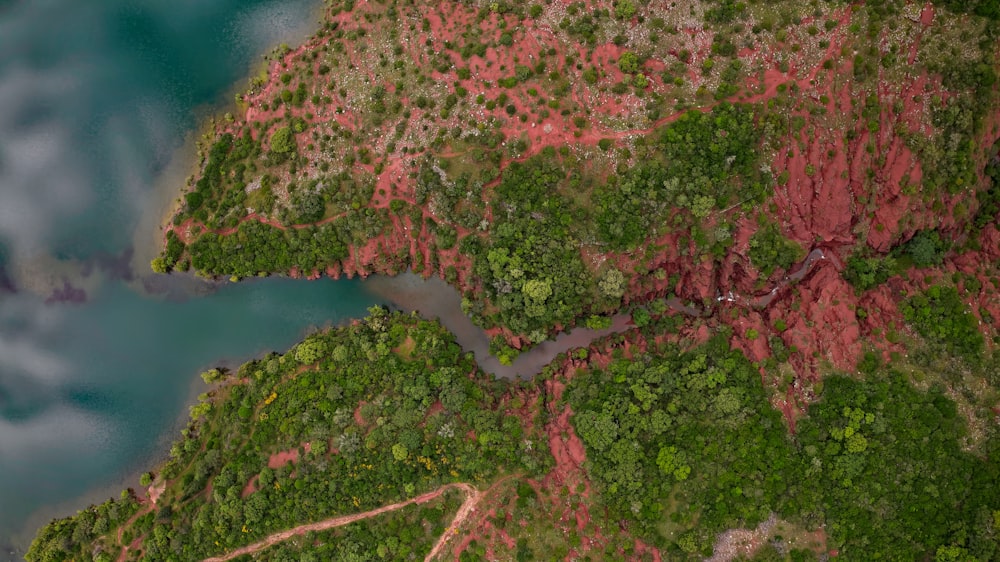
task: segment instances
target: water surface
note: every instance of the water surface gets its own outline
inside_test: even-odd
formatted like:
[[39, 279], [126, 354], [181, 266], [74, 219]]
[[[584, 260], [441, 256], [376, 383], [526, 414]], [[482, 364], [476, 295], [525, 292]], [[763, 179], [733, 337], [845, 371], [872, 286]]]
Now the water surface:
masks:
[[193, 393], [202, 390], [196, 373], [221, 362], [235, 363], [268, 350], [287, 348], [309, 329], [361, 315], [375, 300], [355, 282], [298, 283], [276, 279], [219, 287], [188, 279], [148, 280], [146, 264], [134, 267], [132, 254], [149, 254], [149, 247], [133, 248], [133, 240], [154, 241], [154, 228], [182, 177], [191, 172], [190, 149], [182, 150], [203, 116], [232, 102], [234, 84], [241, 83], [267, 50], [281, 42], [297, 43], [312, 31], [321, 3], [317, 0], [30, 0], [0, 2], [0, 440], [0, 560], [17, 560], [37, 526], [54, 516], [65, 516], [133, 481], [136, 471], [161, 457]]
[[357, 282], [321, 280], [309, 283], [273, 278], [220, 286], [213, 294], [180, 300], [146, 297], [120, 283], [106, 283], [86, 304], [45, 306], [37, 295], [21, 294], [8, 297], [0, 308], [0, 354], [5, 358], [0, 378], [0, 494], [0, 525], [13, 543], [23, 545], [35, 528], [54, 516], [70, 515], [87, 501], [102, 501], [125, 486], [137, 486], [134, 475], [164, 457], [170, 441], [179, 437], [177, 423], [194, 394], [207, 389], [195, 375], [215, 365], [236, 366], [247, 357], [290, 347], [308, 331], [362, 315], [374, 299]]
[[552, 340], [545, 341], [520, 354], [510, 365], [504, 365], [494, 356], [489, 353], [489, 336], [461, 311], [461, 294], [438, 277], [426, 279], [409, 272], [392, 278], [376, 275], [365, 282], [366, 289], [387, 302], [407, 311], [416, 311], [426, 317], [436, 318], [455, 335], [457, 343], [465, 350], [473, 353], [480, 368], [499, 377], [511, 379], [518, 378], [530, 378], [537, 374], [559, 354], [578, 347], [587, 347], [594, 340], [611, 334], [624, 332], [632, 327], [631, 318], [626, 313], [614, 316], [610, 327], [598, 330], [579, 327], [567, 332], [561, 333]]

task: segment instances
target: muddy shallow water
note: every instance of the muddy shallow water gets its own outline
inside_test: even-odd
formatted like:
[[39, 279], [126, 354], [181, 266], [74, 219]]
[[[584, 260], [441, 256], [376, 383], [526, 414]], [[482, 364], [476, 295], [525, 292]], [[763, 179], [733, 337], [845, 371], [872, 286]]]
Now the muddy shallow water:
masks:
[[519, 355], [510, 366], [501, 365], [497, 358], [489, 354], [489, 339], [483, 330], [474, 324], [461, 310], [461, 295], [439, 278], [424, 279], [410, 272], [394, 277], [374, 276], [365, 281], [365, 289], [403, 310], [410, 311], [414, 310], [426, 317], [437, 318], [456, 335], [457, 342], [467, 351], [471, 351], [482, 369], [499, 377], [510, 378], [528, 378], [536, 374], [558, 354], [577, 347], [584, 347], [597, 338], [627, 330], [630, 326], [628, 315], [615, 316], [611, 327], [601, 330], [578, 328], [568, 333], [563, 333], [553, 340], [544, 342]]
[[[390, 304], [440, 317], [487, 369], [505, 377], [533, 375], [558, 352], [609, 332], [576, 331], [534, 349], [506, 368], [488, 356], [488, 338], [461, 313], [459, 294], [441, 281], [405, 276], [396, 279], [295, 281], [284, 277], [215, 284], [189, 276], [152, 276], [147, 267], [160, 237], [159, 226], [193, 165], [195, 131], [206, 114], [229, 110], [234, 89], [258, 62], [259, 55], [283, 40], [293, 44], [309, 33], [320, 4], [317, 0], [205, 0], [197, 2], [108, 0], [100, 3], [41, 0], [0, 6], [0, 178], [0, 475], [0, 561], [19, 560], [39, 525], [136, 485], [138, 474], [164, 457], [196, 395], [206, 390], [197, 373], [211, 366], [235, 364], [270, 351], [287, 349], [309, 331], [361, 317], [372, 304]], [[624, 317], [612, 329], [624, 329]]]

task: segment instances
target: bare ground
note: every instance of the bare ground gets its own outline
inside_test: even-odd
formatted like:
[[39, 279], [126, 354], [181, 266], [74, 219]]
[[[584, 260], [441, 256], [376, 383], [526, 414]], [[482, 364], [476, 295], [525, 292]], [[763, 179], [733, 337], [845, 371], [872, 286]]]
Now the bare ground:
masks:
[[[466, 499], [460, 507], [453, 522], [449, 527], [449, 531], [457, 526], [469, 515], [480, 496], [479, 491], [470, 484], [456, 483], [443, 486], [435, 490], [405, 501], [388, 505], [366, 512], [330, 518], [322, 521], [298, 526], [291, 529], [275, 533], [258, 542], [232, 551], [220, 556], [208, 558], [203, 562], [225, 562], [244, 555], [255, 553], [296, 536], [300, 536], [310, 532], [326, 531], [403, 508], [413, 504], [423, 504], [440, 497], [446, 490], [454, 488], [462, 490], [466, 495]], [[426, 559], [431, 560], [446, 542], [450, 532], [446, 531]]]

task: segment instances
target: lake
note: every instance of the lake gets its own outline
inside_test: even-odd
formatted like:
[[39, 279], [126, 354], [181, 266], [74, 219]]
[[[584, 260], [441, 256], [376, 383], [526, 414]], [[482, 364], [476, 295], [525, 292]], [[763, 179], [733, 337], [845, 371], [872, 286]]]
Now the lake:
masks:
[[218, 363], [233, 365], [254, 355], [287, 348], [312, 329], [363, 315], [369, 305], [383, 301], [354, 281], [301, 283], [285, 279], [267, 279], [238, 284], [211, 284], [189, 278], [151, 278], [147, 266], [155, 229], [185, 174], [190, 173], [193, 131], [208, 113], [224, 108], [266, 51], [281, 42], [300, 42], [315, 26], [320, 2], [312, 0], [106, 0], [99, 2], [34, 0], [0, 2], [0, 251], [0, 489], [0, 560], [18, 560], [38, 525], [135, 484], [135, 474], [165, 456], [167, 443], [175, 438], [188, 403], [204, 388], [196, 374]]

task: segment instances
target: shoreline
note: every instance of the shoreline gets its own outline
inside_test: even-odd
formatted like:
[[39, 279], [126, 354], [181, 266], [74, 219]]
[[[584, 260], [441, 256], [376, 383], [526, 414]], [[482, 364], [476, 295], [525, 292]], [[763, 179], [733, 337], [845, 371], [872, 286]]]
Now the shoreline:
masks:
[[[200, 171], [199, 159], [204, 148], [198, 144], [215, 134], [226, 113], [234, 115], [246, 112], [235, 100], [236, 96], [247, 92], [249, 82], [258, 74], [269, 74], [272, 63], [271, 54], [287, 42], [283, 41], [265, 48], [245, 67], [245, 73], [221, 93], [217, 99], [199, 105], [190, 110], [195, 125], [185, 133], [183, 139], [173, 152], [167, 164], [154, 180], [150, 190], [150, 199], [142, 211], [132, 236], [133, 256], [131, 264], [135, 273], [151, 274], [150, 261], [162, 251], [166, 233], [188, 187], [187, 178], [196, 176]], [[286, 41], [304, 45], [322, 28], [326, 5], [323, 0], [312, 0], [315, 5], [305, 19], [309, 22], [294, 29]]]
[[[194, 126], [184, 131], [180, 140], [172, 150], [165, 166], [154, 175], [131, 233], [130, 258], [131, 279], [119, 279], [128, 289], [146, 298], [160, 298], [158, 292], [149, 290], [145, 281], [154, 277], [149, 262], [162, 248], [164, 228], [176, 212], [187, 176], [198, 171], [198, 139], [213, 130], [217, 117], [237, 108], [234, 98], [237, 93], [246, 91], [248, 81], [261, 66], [270, 67], [268, 56], [285, 41], [304, 43], [321, 28], [325, 4], [322, 0], [312, 0], [312, 6], [300, 25], [290, 26], [281, 42], [271, 44], [254, 54], [244, 73], [214, 99], [188, 110]], [[148, 455], [129, 457], [120, 470], [109, 482], [57, 503], [40, 506], [25, 517], [21, 526], [10, 529], [9, 544], [0, 544], [0, 559], [21, 560], [40, 529], [52, 520], [70, 517], [77, 511], [110, 498], [117, 498], [121, 490], [132, 489], [143, 499], [147, 492], [137, 484], [141, 474], [165, 462], [170, 446], [189, 421], [188, 409], [206, 389], [197, 370], [189, 375], [177, 415], [164, 428], [149, 438], [154, 443]], [[11, 276], [17, 290], [47, 298], [67, 284], [84, 291], [89, 301], [106, 283], [119, 281], [116, 276], [93, 266], [90, 260], [62, 260], [43, 253], [26, 259], [8, 260], [5, 270]], [[211, 366], [226, 364], [238, 365], [273, 351], [269, 348], [259, 350], [242, 359], [227, 357], [213, 360]], [[206, 286], [212, 293], [217, 282], [191, 276], [191, 282]]]

